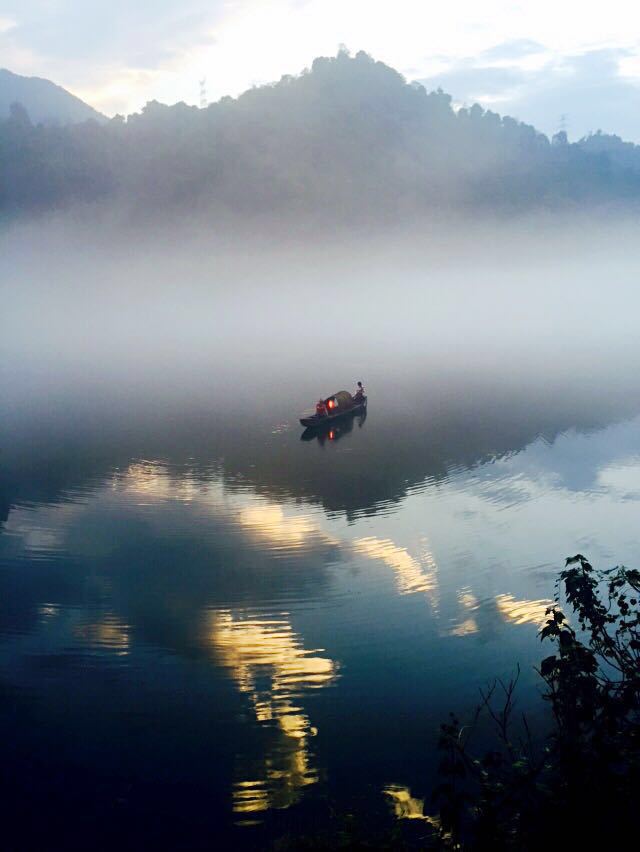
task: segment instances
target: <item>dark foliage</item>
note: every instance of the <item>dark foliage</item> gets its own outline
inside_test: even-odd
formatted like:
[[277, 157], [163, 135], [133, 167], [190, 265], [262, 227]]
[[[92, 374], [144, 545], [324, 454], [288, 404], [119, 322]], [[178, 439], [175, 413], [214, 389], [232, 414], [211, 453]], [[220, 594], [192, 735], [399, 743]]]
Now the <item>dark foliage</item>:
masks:
[[[498, 681], [484, 693], [472, 725], [462, 727], [455, 716], [441, 729], [443, 783], [434, 794], [439, 802], [443, 844], [451, 848], [492, 849], [540, 849], [552, 839], [570, 844], [570, 848], [615, 848], [636, 830], [636, 803], [640, 787], [640, 572], [623, 567], [597, 572], [581, 554], [569, 559], [559, 579], [577, 624], [573, 627], [557, 604], [547, 611], [548, 619], [539, 636], [556, 647], [553, 653], [542, 660], [539, 671], [552, 717], [550, 734], [538, 748], [534, 744], [525, 719], [515, 719], [514, 700], [517, 675], [508, 685]], [[479, 759], [471, 749], [471, 737], [484, 713], [493, 722], [497, 736], [496, 747]]]
[[396, 71], [360, 52], [353, 58], [343, 51], [337, 57], [316, 59], [310, 70], [296, 77], [285, 76], [276, 84], [249, 90], [237, 99], [225, 98], [203, 110], [181, 104], [169, 107], [153, 102], [126, 120], [119, 116], [106, 123], [90, 122], [62, 127], [35, 125], [18, 105], [0, 125], [0, 212], [6, 214], [111, 198], [142, 214], [181, 210], [239, 215], [316, 216], [345, 221], [375, 217], [393, 221], [423, 212], [489, 207], [499, 210], [547, 206], [634, 202], [640, 197], [640, 147], [600, 134], [571, 145], [562, 133], [551, 141], [532, 127], [477, 106], [453, 110], [450, 97], [441, 91], [429, 93], [419, 84], [408, 84]]

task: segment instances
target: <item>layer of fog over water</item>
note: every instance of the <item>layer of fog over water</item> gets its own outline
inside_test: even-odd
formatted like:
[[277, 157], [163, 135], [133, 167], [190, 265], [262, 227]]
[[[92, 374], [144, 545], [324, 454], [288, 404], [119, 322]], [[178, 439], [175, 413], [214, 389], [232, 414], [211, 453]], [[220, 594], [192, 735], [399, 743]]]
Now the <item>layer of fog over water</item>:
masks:
[[[640, 409], [637, 276], [640, 249], [634, 224], [530, 220], [519, 224], [465, 222], [387, 237], [363, 233], [350, 239], [298, 233], [269, 243], [191, 230], [128, 233], [59, 221], [16, 228], [1, 236], [0, 435], [0, 682], [5, 798], [19, 815], [36, 806], [49, 830], [66, 837], [100, 818], [107, 833], [124, 829], [146, 838], [235, 835], [233, 843], [249, 845], [321, 821], [329, 800], [347, 808], [428, 796], [435, 774], [437, 727], [450, 711], [469, 712], [481, 685], [522, 665], [521, 708], [540, 716], [534, 665], [542, 654], [536, 634], [564, 556], [580, 551], [599, 564], [640, 564], [637, 507], [640, 496]], [[362, 378], [369, 394], [369, 413], [321, 434], [303, 434], [297, 416], [321, 395], [353, 386]]]

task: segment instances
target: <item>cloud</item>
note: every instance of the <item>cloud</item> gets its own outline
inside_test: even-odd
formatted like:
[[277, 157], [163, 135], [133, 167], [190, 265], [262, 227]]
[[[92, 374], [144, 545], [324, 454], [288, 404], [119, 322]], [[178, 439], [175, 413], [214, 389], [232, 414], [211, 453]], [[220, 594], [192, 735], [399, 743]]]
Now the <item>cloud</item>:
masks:
[[429, 89], [441, 87], [448, 93], [452, 94], [456, 101], [467, 103], [487, 101], [489, 97], [496, 95], [504, 96], [513, 89], [522, 85], [526, 79], [523, 72], [516, 68], [490, 67], [477, 67], [473, 61], [457, 62], [451, 70], [437, 76], [420, 81]]
[[173, 0], [148, 0], [132, 4], [127, 0], [94, 0], [90, 3], [80, 4], [73, 0], [61, 0], [55, 4], [34, 0], [5, 0], [5, 8], [14, 24], [10, 31], [12, 43], [25, 47], [46, 59], [89, 60], [100, 63], [113, 61], [140, 67], [148, 67], [182, 50], [187, 46], [206, 38], [207, 27], [213, 24], [225, 5], [224, 0], [184, 0], [179, 5]]
[[142, 0], [134, 4], [126, 0], [94, 0], [90, 3], [79, 3], [75, 0], [59, 0], [55, 3], [38, 0], [5, 0], [0, 26], [0, 52], [5, 66], [18, 73], [45, 77], [69, 89], [98, 108], [114, 111], [124, 108], [139, 108], [148, 98], [157, 97], [157, 85], [190, 60], [190, 56], [215, 43], [214, 29], [230, 4], [224, 0], [184, 0], [179, 4], [172, 0]]
[[[532, 124], [549, 135], [558, 131], [563, 115], [571, 138], [576, 139], [598, 129], [617, 134], [630, 141], [640, 142], [640, 85], [634, 78], [623, 76], [620, 65], [635, 55], [625, 48], [594, 50], [566, 57], [551, 56], [541, 45], [511, 43], [486, 51], [476, 58], [454, 61], [447, 71], [420, 81], [429, 89], [440, 87], [451, 94], [457, 102], [480, 104]], [[537, 66], [532, 67], [522, 63], [534, 54], [540, 58]]]
[[543, 45], [529, 39], [514, 39], [499, 44], [482, 52], [482, 57], [486, 60], [512, 60], [538, 53], [542, 53], [546, 51]]
[[[636, 90], [633, 78], [621, 75], [620, 62], [626, 63], [628, 74], [640, 78], [640, 63], [634, 68], [626, 51], [632, 49], [640, 21], [640, 11], [626, 0], [609, 0], [606, 10], [597, 4], [543, 0], [523, 6], [503, 0], [487, 0], [481, 5], [468, 0], [451, 0], [444, 6], [417, 0], [374, 3], [369, 0], [182, 0], [91, 0], [3, 0], [0, 22], [0, 53], [3, 65], [18, 73], [48, 77], [106, 112], [138, 110], [148, 99], [198, 101], [198, 80], [206, 75], [212, 100], [300, 71], [319, 55], [333, 54], [342, 41], [354, 51], [363, 49], [412, 79], [427, 78], [427, 84], [441, 85], [461, 101], [476, 100], [534, 123], [549, 134], [557, 129], [560, 114], [569, 114], [569, 131], [574, 137], [599, 126], [617, 131], [630, 138], [640, 138], [640, 118], [635, 120]], [[586, 88], [595, 87], [597, 97], [593, 100]]]
[[15, 20], [8, 18], [4, 17], [0, 17], [0, 35], [4, 34], [4, 33], [8, 32], [16, 26]]

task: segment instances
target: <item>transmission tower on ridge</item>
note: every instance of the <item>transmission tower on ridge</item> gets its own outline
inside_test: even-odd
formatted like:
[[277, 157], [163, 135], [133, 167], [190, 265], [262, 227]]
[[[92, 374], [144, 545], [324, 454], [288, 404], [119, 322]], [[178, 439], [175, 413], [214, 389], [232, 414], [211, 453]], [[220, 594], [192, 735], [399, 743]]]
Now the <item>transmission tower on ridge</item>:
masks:
[[201, 109], [205, 109], [208, 105], [206, 85], [206, 78], [202, 78], [199, 82], [199, 93], [200, 91], [199, 105]]

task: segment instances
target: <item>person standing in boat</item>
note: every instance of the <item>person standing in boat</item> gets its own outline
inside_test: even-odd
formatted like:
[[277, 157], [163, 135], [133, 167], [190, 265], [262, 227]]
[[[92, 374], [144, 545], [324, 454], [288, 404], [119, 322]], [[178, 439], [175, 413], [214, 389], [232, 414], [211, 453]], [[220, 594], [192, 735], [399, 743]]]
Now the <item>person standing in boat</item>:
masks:
[[319, 417], [323, 417], [327, 416], [327, 409], [324, 400], [320, 399], [316, 405], [316, 415]]
[[357, 388], [356, 392], [354, 396], [354, 401], [359, 402], [363, 400], [365, 396], [365, 390], [363, 385], [361, 381], [357, 381]]

